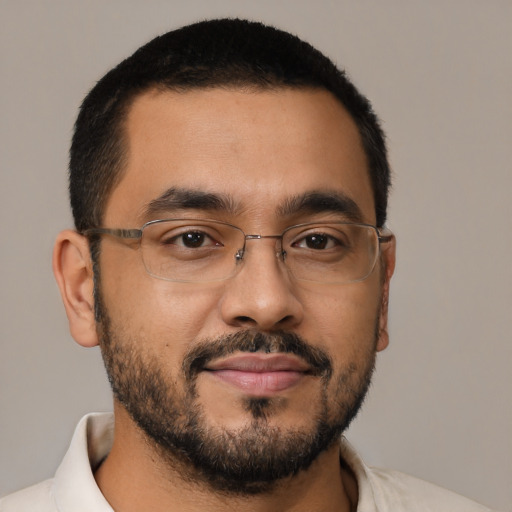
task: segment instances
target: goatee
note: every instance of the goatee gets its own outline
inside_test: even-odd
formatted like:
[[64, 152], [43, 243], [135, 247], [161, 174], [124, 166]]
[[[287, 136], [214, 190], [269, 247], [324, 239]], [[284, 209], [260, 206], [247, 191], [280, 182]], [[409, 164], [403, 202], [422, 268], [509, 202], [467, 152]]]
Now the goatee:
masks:
[[[276, 332], [271, 334], [249, 331], [242, 331], [210, 340], [200, 340], [184, 357], [179, 375], [168, 376], [157, 357], [140, 347], [144, 344], [123, 334], [121, 329], [114, 329], [98, 293], [96, 299], [100, 344], [108, 376], [116, 399], [126, 410], [152, 446], [166, 463], [183, 478], [196, 484], [201, 482], [217, 492], [241, 495], [252, 495], [271, 491], [285, 479], [307, 469], [318, 456], [335, 443], [357, 413], [363, 402], [370, 383], [375, 361], [375, 353], [369, 351], [365, 367], [360, 369], [351, 364], [335, 374], [331, 359], [326, 352], [308, 343], [296, 334], [289, 332]], [[315, 412], [307, 428], [281, 428], [270, 420], [280, 406], [279, 397], [245, 397], [243, 407], [249, 419], [241, 428], [232, 429], [211, 425], [200, 403], [195, 382], [209, 361], [236, 352], [292, 353], [303, 359], [311, 367], [311, 372], [320, 382]]]

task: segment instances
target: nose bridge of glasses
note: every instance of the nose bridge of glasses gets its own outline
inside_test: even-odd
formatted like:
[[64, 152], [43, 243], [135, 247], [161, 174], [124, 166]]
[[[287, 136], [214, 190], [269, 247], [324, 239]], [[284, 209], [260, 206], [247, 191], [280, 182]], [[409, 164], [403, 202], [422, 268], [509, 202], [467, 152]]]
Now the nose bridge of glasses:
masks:
[[235, 257], [237, 262], [239, 262], [244, 258], [246, 251], [246, 242], [249, 240], [275, 239], [275, 256], [284, 260], [285, 254], [282, 247], [282, 235], [271, 235], [249, 234], [245, 234], [243, 247], [237, 250]]

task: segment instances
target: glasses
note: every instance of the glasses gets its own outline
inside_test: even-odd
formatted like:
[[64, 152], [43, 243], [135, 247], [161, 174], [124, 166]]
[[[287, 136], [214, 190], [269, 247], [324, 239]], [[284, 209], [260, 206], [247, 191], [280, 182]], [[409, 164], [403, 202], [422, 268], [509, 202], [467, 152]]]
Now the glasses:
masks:
[[245, 234], [240, 228], [220, 221], [196, 219], [169, 219], [149, 221], [139, 229], [123, 229], [93, 228], [82, 232], [85, 236], [108, 235], [124, 239], [134, 239], [139, 241], [141, 255], [146, 271], [155, 278], [176, 282], [209, 282], [226, 280], [235, 275], [243, 262], [247, 251], [248, 241], [267, 239], [274, 240], [275, 255], [286, 267], [295, 280], [323, 283], [343, 284], [365, 280], [372, 272], [380, 253], [380, 244], [390, 242], [393, 234], [387, 229], [381, 230], [370, 224], [339, 222], [313, 222], [290, 226], [279, 235]]

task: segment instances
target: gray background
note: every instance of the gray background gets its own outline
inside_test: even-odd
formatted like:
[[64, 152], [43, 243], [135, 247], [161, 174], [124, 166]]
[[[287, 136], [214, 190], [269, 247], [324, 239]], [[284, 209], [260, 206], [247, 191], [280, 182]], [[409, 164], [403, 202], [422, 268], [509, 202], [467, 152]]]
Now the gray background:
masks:
[[153, 36], [187, 22], [214, 16], [239, 16], [263, 20], [300, 34], [343, 66], [373, 102], [387, 130], [395, 179], [389, 223], [398, 236], [398, 260], [391, 298], [391, 346], [379, 356], [377, 376], [365, 409], [347, 435], [371, 464], [394, 467], [455, 490], [497, 508], [512, 512], [512, 348], [509, 320], [512, 316], [511, 209], [512, 2], [507, 0], [351, 1], [152, 1], [108, 0], [68, 1], [0, 0], [1, 223], [0, 386], [0, 495], [50, 476], [64, 453], [77, 420], [88, 411], [110, 409], [110, 395], [98, 351], [82, 349], [72, 342], [50, 267], [52, 243], [58, 230], [71, 226], [66, 194], [67, 151], [74, 116], [85, 93], [104, 72]]

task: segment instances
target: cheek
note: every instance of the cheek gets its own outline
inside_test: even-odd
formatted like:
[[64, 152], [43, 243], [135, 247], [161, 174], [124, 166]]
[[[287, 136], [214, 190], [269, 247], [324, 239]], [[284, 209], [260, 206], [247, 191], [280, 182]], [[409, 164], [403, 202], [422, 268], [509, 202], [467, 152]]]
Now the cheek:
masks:
[[365, 357], [375, 349], [375, 336], [380, 306], [380, 288], [378, 280], [368, 280], [363, 282], [350, 284], [331, 289], [324, 287], [315, 293], [309, 290], [307, 294], [305, 331], [304, 336], [312, 342], [317, 343], [328, 351], [332, 358], [346, 363], [353, 362]]
[[120, 262], [108, 257], [106, 250], [101, 260], [101, 289], [102, 297], [113, 327], [135, 342], [139, 341], [144, 343], [146, 349], [161, 355], [166, 352], [165, 359], [174, 361], [174, 365], [180, 364], [184, 353], [199, 338], [203, 336], [210, 319], [215, 313], [219, 295], [218, 290], [186, 284], [166, 282], [149, 276], [139, 262], [135, 261]]

